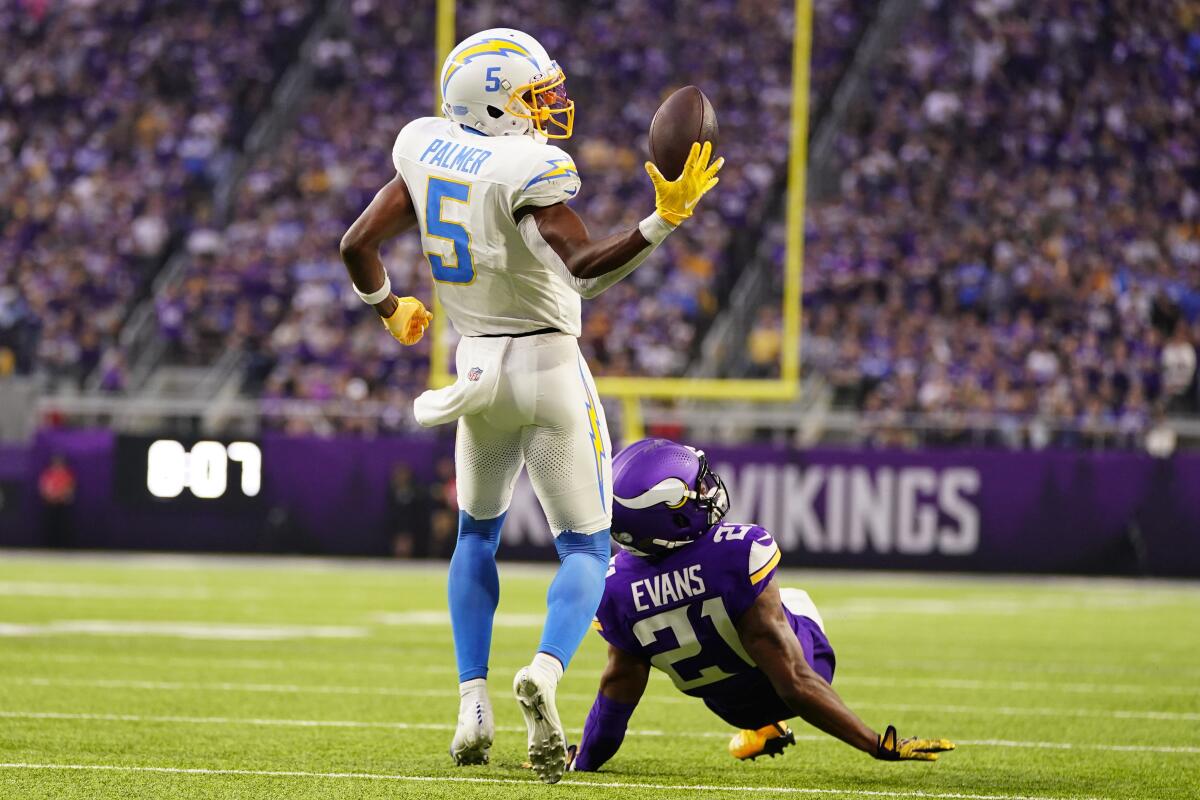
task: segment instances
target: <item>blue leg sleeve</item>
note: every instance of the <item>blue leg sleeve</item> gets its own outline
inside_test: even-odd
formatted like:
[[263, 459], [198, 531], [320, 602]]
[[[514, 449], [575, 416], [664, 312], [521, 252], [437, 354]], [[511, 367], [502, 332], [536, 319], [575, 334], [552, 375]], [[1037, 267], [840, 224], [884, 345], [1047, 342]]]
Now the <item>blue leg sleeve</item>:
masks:
[[548, 610], [539, 651], [554, 656], [566, 668], [590, 626], [601, 599], [611, 550], [610, 533], [608, 529], [592, 534], [581, 534], [567, 531], [560, 534], [554, 542], [562, 564], [549, 589], [547, 597]]
[[487, 676], [494, 614], [499, 600], [499, 583], [495, 555], [498, 547], [504, 515], [493, 519], [477, 520], [460, 510], [457, 543], [450, 563], [448, 584], [449, 606], [460, 682]]

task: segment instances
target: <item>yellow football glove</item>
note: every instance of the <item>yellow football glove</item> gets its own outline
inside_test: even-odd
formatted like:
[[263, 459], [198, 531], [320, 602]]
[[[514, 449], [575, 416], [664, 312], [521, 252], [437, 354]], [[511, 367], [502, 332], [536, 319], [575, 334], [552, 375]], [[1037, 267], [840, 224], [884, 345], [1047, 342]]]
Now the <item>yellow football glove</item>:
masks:
[[692, 211], [702, 196], [714, 187], [720, 180], [716, 177], [724, 163], [724, 157], [718, 158], [715, 162], [709, 163], [712, 151], [712, 142], [705, 142], [702, 147], [698, 142], [693, 144], [679, 178], [668, 182], [655, 165], [647, 160], [645, 168], [653, 184], [656, 197], [656, 211], [673, 227], [692, 215]]
[[938, 759], [938, 753], [955, 749], [955, 744], [945, 739], [920, 739], [916, 738], [898, 739], [898, 735], [894, 726], [889, 725], [884, 733], [880, 735], [877, 750], [875, 755], [877, 759], [890, 761], [909, 760], [917, 760], [934, 761]]
[[397, 307], [390, 316], [383, 318], [383, 323], [393, 337], [406, 346], [414, 345], [422, 338], [425, 330], [432, 319], [432, 314], [428, 312], [421, 301], [411, 296], [397, 298]]

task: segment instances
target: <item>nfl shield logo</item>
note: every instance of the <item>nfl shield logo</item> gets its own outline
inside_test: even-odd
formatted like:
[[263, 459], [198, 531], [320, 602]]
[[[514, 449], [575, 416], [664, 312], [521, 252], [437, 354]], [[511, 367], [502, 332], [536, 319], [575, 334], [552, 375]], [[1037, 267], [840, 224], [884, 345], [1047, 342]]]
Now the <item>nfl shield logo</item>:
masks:
[[481, 376], [483, 371], [477, 367], [472, 367], [467, 374], [467, 379], [472, 382], [477, 382]]

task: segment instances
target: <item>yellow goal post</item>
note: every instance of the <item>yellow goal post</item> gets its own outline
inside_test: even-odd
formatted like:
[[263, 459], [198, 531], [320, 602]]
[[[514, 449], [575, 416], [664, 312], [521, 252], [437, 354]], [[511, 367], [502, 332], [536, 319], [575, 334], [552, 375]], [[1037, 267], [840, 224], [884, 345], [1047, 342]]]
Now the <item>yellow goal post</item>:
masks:
[[[737, 379], [668, 377], [598, 376], [596, 382], [599, 394], [622, 400], [626, 439], [640, 438], [640, 401], [644, 399], [726, 400], [777, 402], [794, 400], [799, 395], [802, 272], [803, 268], [804, 222], [809, 111], [809, 75], [811, 54], [813, 0], [794, 0], [794, 36], [792, 56], [792, 99], [790, 120], [782, 320], [782, 342], [779, 377], [763, 379]], [[448, 385], [456, 379], [450, 371], [446, 319], [435, 293], [433, 299], [429, 382], [432, 389]], [[440, 83], [437, 79], [443, 62], [457, 41], [455, 26], [456, 0], [437, 0], [436, 14], [435, 113], [441, 114]]]

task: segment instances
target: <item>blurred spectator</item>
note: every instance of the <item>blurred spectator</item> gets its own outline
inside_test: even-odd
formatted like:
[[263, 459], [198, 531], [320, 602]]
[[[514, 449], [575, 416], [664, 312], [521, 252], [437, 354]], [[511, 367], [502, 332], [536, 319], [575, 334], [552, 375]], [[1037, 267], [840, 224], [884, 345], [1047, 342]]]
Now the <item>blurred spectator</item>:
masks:
[[415, 480], [412, 469], [405, 464], [397, 464], [393, 469], [389, 489], [389, 520], [392, 527], [391, 538], [393, 555], [399, 558], [425, 558], [431, 556], [433, 498], [430, 485]]
[[[1200, 338], [1200, 52], [1194, 2], [1106, 3], [926, 1], [871, 80], [871, 97], [853, 109], [837, 141], [838, 195], [807, 210], [803, 365], [831, 383], [837, 403], [863, 409], [873, 441], [904, 445], [914, 423], [934, 424], [941, 440], [1024, 446], [1130, 443], [1146, 438], [1153, 410], [1200, 411], [1196, 348]], [[402, 124], [433, 109], [433, 16], [415, 3], [354, 0], [346, 19], [310, 51], [316, 86], [279, 143], [254, 156], [233, 192], [231, 220], [216, 219], [212, 196], [321, 4], [300, 0], [114, 0], [0, 3], [0, 50], [10, 55], [0, 82], [0, 371], [37, 372], [75, 383], [91, 374], [105, 392], [126, 391], [130, 371], [116, 334], [166, 258], [181, 253], [185, 279], [153, 300], [170, 359], [205, 365], [231, 350], [246, 353], [248, 389], [273, 411], [298, 398], [345, 410], [369, 405], [386, 411], [354, 418], [269, 413], [288, 432], [389, 431], [409, 425], [404, 409], [429, 375], [428, 346], [398, 349], [352, 294], [336, 252], [337, 238], [393, 172], [387, 153]], [[785, 166], [790, 98], [791, 6], [768, 0], [715, 0], [706, 3], [539, 0], [461, 0], [459, 33], [507, 23], [528, 27], [564, 66], [579, 113], [571, 150], [585, 181], [575, 206], [598, 233], [637, 222], [651, 200], [641, 163], [648, 121], [666, 92], [691, 81], [706, 89], [719, 113], [726, 166], [720, 189], [653, 262], [585, 308], [583, 345], [598, 374], [682, 375], [734, 275], [727, 256], [733, 235], [759, 218]], [[864, 0], [816, 3], [811, 107], [820, 114], [877, 6]], [[425, 297], [432, 291], [419, 240], [406, 235], [384, 253], [395, 285]], [[753, 375], [775, 375], [782, 342], [778, 312], [760, 311], [749, 333], [746, 360]], [[782, 225], [770, 224], [755, 246], [782, 253]]]
[[74, 542], [73, 513], [76, 489], [76, 476], [63, 455], [55, 454], [40, 474], [38, 480], [38, 492], [42, 507], [42, 521], [43, 541], [48, 547], [57, 548], [70, 547]]
[[[416, 388], [424, 388], [428, 371], [428, 341], [414, 348], [398, 348], [371, 312], [353, 295], [337, 250], [337, 240], [378, 189], [394, 172], [389, 159], [393, 139], [405, 122], [432, 109], [433, 55], [432, 14], [415, 12], [412, 4], [354, 2], [347, 30], [332, 33], [313, 50], [316, 88], [281, 141], [252, 160], [237, 190], [230, 224], [221, 227], [206, 220], [189, 239], [183, 285], [156, 298], [159, 327], [175, 359], [205, 365], [232, 348], [249, 353], [248, 391], [260, 394], [268, 405], [293, 399], [312, 400], [337, 408], [374, 401], [397, 410], [350, 426], [362, 431], [392, 430], [411, 423], [404, 412]], [[384, 254], [395, 286], [428, 298], [431, 283], [418, 238], [406, 235]], [[347, 422], [308, 415], [271, 417], [289, 432], [327, 432], [348, 426]]]
[[[331, 403], [365, 387], [365, 398], [404, 407], [427, 380], [427, 344], [401, 351], [351, 293], [335, 248], [339, 236], [393, 172], [389, 154], [395, 135], [406, 122], [433, 109], [432, 15], [414, 12], [410, 4], [355, 2], [347, 28], [331, 34], [312, 51], [318, 87], [281, 143], [255, 159], [239, 189], [232, 223], [223, 229], [205, 229], [206, 248], [192, 247], [184, 290], [158, 299], [159, 327], [181, 360], [206, 364], [231, 346], [251, 352], [251, 391], [260, 385], [268, 399], [298, 398]], [[790, 100], [791, 8], [763, 0], [693, 4], [514, 0], [502, 8], [491, 3], [464, 2], [459, 5], [459, 33], [514, 23], [538, 37], [566, 69], [569, 91], [579, 106], [575, 136], [567, 145], [583, 175], [585, 189], [573, 204], [597, 234], [638, 222], [653, 199], [643, 168], [647, 125], [662, 98], [679, 86], [693, 81], [707, 90], [720, 116], [725, 167], [719, 192], [646, 268], [586, 306], [582, 345], [598, 374], [681, 375], [689, 363], [700, 332], [717, 309], [716, 297], [725, 267], [721, 259], [732, 231], [757, 208], [786, 159]], [[813, 90], [819, 95], [835, 82], [859, 37], [870, 2], [837, 0], [818, 6]], [[405, 235], [384, 254], [394, 285], [427, 298], [432, 289], [419, 240]], [[702, 61], [691, 56], [697, 40], [710, 44]]]
[[1184, 319], [1176, 323], [1173, 334], [1162, 349], [1161, 360], [1163, 375], [1163, 390], [1169, 409], [1173, 411], [1191, 410], [1196, 376], [1196, 351], [1190, 337], [1190, 332]]
[[761, 308], [748, 338], [747, 347], [752, 377], [768, 377], [774, 369], [777, 369], [780, 362], [782, 347], [781, 315], [778, 309], [770, 308]]
[[15, 350], [17, 367], [77, 384], [96, 368], [102, 352], [113, 345], [124, 318], [166, 256], [173, 238], [191, 228], [193, 218], [211, 202], [211, 191], [258, 111], [264, 106], [274, 79], [294, 56], [294, 48], [316, 5], [305, 0], [209, 0], [106, 0], [102, 2], [0, 3], [0, 50], [7, 60], [0, 81], [0, 344]]
[[1193, 133], [1200, 100], [1200, 41], [1185, 23], [1186, 2], [1088, 4], [1024, 0], [963, 4], [927, 0], [900, 44], [873, 76], [873, 99], [856, 110], [837, 143], [842, 167], [840, 196], [809, 209], [806, 250], [803, 363], [832, 383], [838, 402], [862, 407], [883, 426], [921, 418], [953, 432], [965, 417], [979, 416], [1006, 444], [1059, 445], [1139, 441], [1149, 421], [1148, 406], [1164, 399], [1174, 414], [1197, 412], [1195, 336], [1200, 329], [1200, 142]]
[[1145, 441], [1145, 446], [1148, 453], [1155, 458], [1169, 458], [1174, 454], [1178, 439], [1177, 434], [1165, 420], [1165, 416], [1159, 408], [1155, 414], [1153, 422], [1146, 434]]
[[453, 552], [457, 533], [459, 510], [457, 498], [453, 458], [440, 458], [435, 467], [436, 477], [432, 487], [433, 511], [430, 520], [429, 543], [429, 556], [436, 558], [448, 558]]
[[268, 509], [257, 548], [262, 552], [311, 555], [322, 553], [322, 548], [318, 541], [306, 533], [302, 525], [298, 523], [292, 511], [286, 505], [276, 504]]

